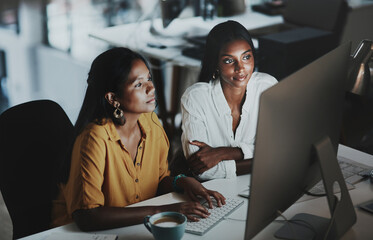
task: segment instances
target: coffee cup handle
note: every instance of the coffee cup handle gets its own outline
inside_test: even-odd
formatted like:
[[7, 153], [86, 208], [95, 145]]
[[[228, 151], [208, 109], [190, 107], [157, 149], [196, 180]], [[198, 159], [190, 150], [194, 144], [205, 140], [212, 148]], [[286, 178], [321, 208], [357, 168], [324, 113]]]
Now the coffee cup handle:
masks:
[[152, 216], [148, 215], [144, 218], [144, 224], [145, 226], [148, 230], [149, 231], [152, 233], [152, 231], [150, 226], [149, 219], [149, 218]]

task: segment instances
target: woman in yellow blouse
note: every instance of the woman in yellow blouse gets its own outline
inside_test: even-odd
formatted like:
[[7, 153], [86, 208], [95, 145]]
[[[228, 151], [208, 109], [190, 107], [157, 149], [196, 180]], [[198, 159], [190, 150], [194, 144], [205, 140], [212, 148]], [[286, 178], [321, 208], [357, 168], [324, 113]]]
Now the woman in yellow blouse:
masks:
[[[52, 217], [52, 226], [57, 226], [68, 223], [74, 220], [79, 227], [85, 231], [108, 229], [141, 223], [146, 215], [150, 215], [164, 211], [177, 211], [183, 213], [191, 220], [197, 221], [196, 215], [203, 217], [208, 217], [208, 211], [197, 200], [197, 195], [207, 199], [212, 207], [210, 197], [214, 197], [220, 205], [225, 204], [225, 199], [220, 193], [206, 189], [195, 179], [179, 175], [175, 178], [171, 177], [168, 168], [167, 156], [169, 147], [169, 141], [154, 111], [156, 105], [154, 88], [148, 64], [142, 56], [126, 48], [113, 48], [101, 54], [93, 61], [88, 78], [88, 86], [83, 104], [75, 126], [76, 134], [75, 142], [72, 150], [70, 171], [66, 182], [60, 186], [61, 191], [58, 198], [54, 203]], [[142, 201], [174, 190], [186, 192], [193, 201], [159, 206], [124, 208], [125, 206]]]

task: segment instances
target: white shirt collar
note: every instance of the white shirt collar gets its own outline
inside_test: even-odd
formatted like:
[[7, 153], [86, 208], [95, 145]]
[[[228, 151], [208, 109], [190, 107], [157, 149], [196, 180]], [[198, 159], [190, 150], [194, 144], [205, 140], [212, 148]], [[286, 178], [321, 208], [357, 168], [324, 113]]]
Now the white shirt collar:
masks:
[[213, 81], [209, 83], [213, 85], [212, 94], [213, 101], [219, 115], [227, 115], [225, 114], [231, 115], [231, 110], [228, 104], [224, 94], [222, 90], [220, 79], [215, 79], [217, 80], [211, 80]]
[[[214, 102], [214, 104], [219, 114], [226, 114], [231, 115], [231, 110], [228, 104], [224, 94], [222, 90], [220, 79], [216, 79], [209, 83], [213, 85], [212, 97]], [[252, 84], [251, 85], [252, 80], [255, 76], [255, 74], [253, 73], [246, 87], [246, 98], [242, 108], [242, 110], [248, 112], [249, 110], [249, 101], [247, 101], [247, 96], [249, 91], [248, 91]]]

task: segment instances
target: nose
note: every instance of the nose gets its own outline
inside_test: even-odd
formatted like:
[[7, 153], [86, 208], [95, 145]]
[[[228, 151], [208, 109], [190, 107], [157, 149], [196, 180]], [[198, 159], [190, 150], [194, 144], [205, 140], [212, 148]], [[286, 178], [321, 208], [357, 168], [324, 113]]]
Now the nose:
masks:
[[241, 61], [237, 61], [235, 65], [235, 70], [236, 72], [240, 72], [244, 70], [244, 66], [242, 62]]
[[146, 93], [149, 94], [153, 93], [155, 90], [154, 86], [152, 81], [148, 81], [147, 84]]

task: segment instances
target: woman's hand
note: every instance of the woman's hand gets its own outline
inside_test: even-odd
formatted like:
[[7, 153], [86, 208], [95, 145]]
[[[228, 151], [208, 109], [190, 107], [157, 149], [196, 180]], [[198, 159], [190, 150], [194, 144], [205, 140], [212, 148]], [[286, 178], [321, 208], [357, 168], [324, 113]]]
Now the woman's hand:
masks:
[[220, 207], [225, 204], [225, 197], [221, 194], [219, 192], [210, 190], [205, 188], [200, 182], [193, 178], [189, 177], [186, 177], [178, 179], [177, 184], [183, 188], [185, 193], [194, 201], [199, 202], [198, 196], [199, 197], [201, 197], [207, 200], [210, 209], [211, 208], [214, 207], [213, 206], [211, 197], [215, 198], [217, 206]]
[[179, 212], [185, 215], [189, 220], [194, 221], [199, 221], [199, 218], [207, 218], [210, 214], [206, 208], [202, 206], [199, 202], [191, 201], [187, 202], [186, 202], [171, 204], [162, 206], [163, 210], [161, 211], [172, 211]]
[[190, 156], [187, 160], [189, 166], [193, 173], [198, 174], [200, 174], [215, 166], [221, 161], [224, 160], [220, 157], [222, 156], [221, 148], [213, 148], [206, 144], [206, 143], [198, 141], [193, 141], [188, 142], [192, 145], [198, 146], [199, 150]]
[[[191, 155], [187, 161], [189, 167], [194, 174], [200, 174], [217, 165], [220, 161], [227, 160], [235, 160], [237, 164], [237, 162], [242, 162], [244, 156], [242, 150], [238, 147], [218, 147], [214, 148], [203, 142], [197, 141], [195, 140], [188, 143], [199, 147], [199, 150]], [[243, 170], [241, 174], [248, 173], [248, 170]]]

